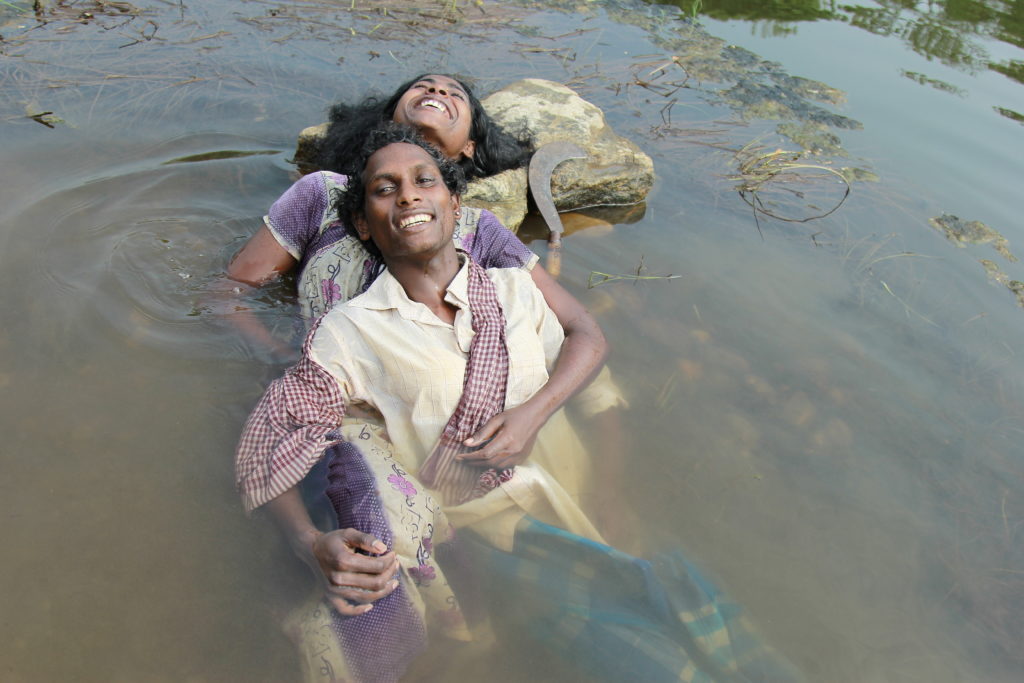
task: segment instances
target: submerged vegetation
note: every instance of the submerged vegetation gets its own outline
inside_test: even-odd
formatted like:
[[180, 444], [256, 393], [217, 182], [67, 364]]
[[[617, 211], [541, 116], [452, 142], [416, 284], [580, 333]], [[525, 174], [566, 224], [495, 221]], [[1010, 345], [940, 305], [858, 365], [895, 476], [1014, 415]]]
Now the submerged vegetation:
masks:
[[[827, 165], [810, 163], [803, 160], [800, 153], [778, 149], [769, 152], [755, 143], [749, 144], [736, 153], [737, 174], [730, 179], [738, 181], [736, 189], [740, 196], [754, 211], [755, 221], [762, 215], [788, 222], [801, 223], [824, 218], [839, 209], [849, 196], [851, 188], [849, 180], [839, 171]], [[825, 180], [840, 181], [843, 190], [837, 199], [824, 206], [819, 206], [817, 202], [808, 203], [812, 211], [808, 216], [783, 215], [782, 209], [765, 197], [770, 187], [777, 187], [793, 197], [807, 201], [811, 185], [820, 185], [823, 175]]]

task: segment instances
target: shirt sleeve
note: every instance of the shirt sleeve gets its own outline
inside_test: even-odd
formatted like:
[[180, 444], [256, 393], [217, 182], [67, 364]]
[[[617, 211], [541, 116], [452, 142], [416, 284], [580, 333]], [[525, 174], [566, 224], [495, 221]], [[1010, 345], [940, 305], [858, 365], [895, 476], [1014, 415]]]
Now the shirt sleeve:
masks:
[[481, 209], [476, 234], [470, 249], [471, 257], [485, 269], [494, 268], [522, 268], [528, 271], [532, 269], [539, 259], [514, 233], [504, 226], [492, 212]]
[[572, 399], [572, 406], [586, 417], [593, 417], [610, 409], [615, 408], [627, 409], [629, 405], [611, 374], [607, 366], [604, 366], [595, 378]]
[[279, 379], [270, 385], [248, 419], [236, 450], [236, 480], [245, 508], [249, 512], [280, 495], [300, 482], [328, 448], [342, 440], [330, 435], [341, 423], [345, 410], [345, 401], [336, 381], [326, 370], [308, 356], [308, 348], [316, 331], [315, 326], [307, 339], [302, 359]]
[[555, 314], [548, 305], [542, 294], [528, 273], [520, 271], [513, 271], [510, 275], [514, 274], [518, 287], [518, 291], [514, 301], [516, 305], [529, 312], [530, 319], [543, 348], [546, 366], [549, 372], [553, 369], [561, 350], [565, 338], [564, 331]]
[[[518, 304], [529, 307], [539, 337], [543, 346], [548, 372], [552, 371], [559, 355], [565, 338], [563, 329], [556, 316], [547, 304], [541, 293], [528, 275], [521, 277], [521, 293], [516, 299]], [[586, 417], [592, 417], [613, 408], [628, 408], [628, 403], [607, 367], [603, 367], [591, 382], [579, 391], [571, 400], [572, 406]]]
[[301, 261], [309, 244], [316, 238], [330, 208], [330, 198], [327, 186], [327, 179], [332, 175], [336, 175], [339, 183], [344, 184], [344, 176], [322, 172], [315, 172], [302, 177], [274, 202], [264, 220], [265, 224], [284, 249], [295, 259]]

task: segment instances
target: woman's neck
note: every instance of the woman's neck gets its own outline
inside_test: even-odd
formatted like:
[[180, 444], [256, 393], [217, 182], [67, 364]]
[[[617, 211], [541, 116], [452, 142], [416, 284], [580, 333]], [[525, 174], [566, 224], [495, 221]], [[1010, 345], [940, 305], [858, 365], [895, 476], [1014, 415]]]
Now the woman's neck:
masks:
[[454, 323], [456, 308], [444, 300], [448, 287], [454, 279], [462, 265], [453, 246], [425, 259], [398, 259], [391, 261], [385, 258], [385, 262], [389, 271], [402, 286], [410, 299], [423, 304], [442, 320], [449, 323]]

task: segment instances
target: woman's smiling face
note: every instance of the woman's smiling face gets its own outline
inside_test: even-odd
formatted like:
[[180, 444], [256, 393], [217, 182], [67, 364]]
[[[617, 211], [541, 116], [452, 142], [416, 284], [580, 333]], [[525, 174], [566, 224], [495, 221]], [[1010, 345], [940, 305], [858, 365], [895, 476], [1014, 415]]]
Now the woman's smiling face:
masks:
[[473, 113], [469, 98], [463, 86], [457, 81], [447, 76], [431, 74], [417, 80], [398, 100], [393, 117], [394, 121], [411, 125], [418, 129], [423, 137], [441, 150], [447, 157], [457, 160], [463, 157], [472, 157], [476, 144], [471, 138]]
[[451, 242], [455, 223], [455, 213], [460, 207], [459, 197], [449, 191], [435, 162], [425, 150], [416, 145], [408, 143], [394, 143], [380, 149], [369, 158], [363, 172], [365, 191], [362, 216], [356, 216], [354, 224], [361, 240], [372, 239], [387, 262], [398, 258], [435, 254]]

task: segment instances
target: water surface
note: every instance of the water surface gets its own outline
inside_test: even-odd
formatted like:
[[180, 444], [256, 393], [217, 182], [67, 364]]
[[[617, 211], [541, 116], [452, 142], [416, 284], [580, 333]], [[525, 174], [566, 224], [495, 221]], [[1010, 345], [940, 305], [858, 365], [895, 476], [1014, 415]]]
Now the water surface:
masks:
[[[289, 161], [298, 129], [321, 120], [330, 101], [378, 84], [383, 91], [421, 69], [474, 74], [483, 93], [526, 75], [566, 82], [603, 108], [617, 131], [637, 141], [654, 158], [659, 180], [645, 207], [629, 216], [598, 210], [568, 221], [562, 281], [597, 314], [615, 347], [610, 365], [629, 395], [631, 525], [649, 545], [679, 545], [745, 606], [766, 637], [815, 681], [1014, 681], [1024, 672], [1024, 557], [1020, 537], [1024, 512], [1024, 368], [1019, 355], [1024, 313], [1006, 286], [988, 278], [979, 260], [992, 260], [1010, 280], [1024, 280], [1024, 268], [985, 245], [954, 246], [927, 222], [944, 211], [987, 223], [1024, 253], [1018, 203], [1023, 125], [1021, 3], [757, 4], [760, 14], [738, 5], [706, 2], [696, 20], [722, 42], [707, 42], [687, 20], [691, 5], [424, 3], [416, 26], [347, 3], [138, 2], [143, 13], [91, 10], [66, 2], [44, 22], [0, 4], [0, 119], [5, 163], [0, 171], [1, 388], [7, 439], [2, 452], [5, 562], [0, 565], [0, 661], [5, 681], [287, 681], [296, 667], [278, 623], [290, 596], [304, 591], [303, 573], [265, 521], [245, 519], [232, 488], [232, 452], [243, 418], [279, 365], [239, 336], [219, 298], [224, 265], [293, 177]], [[857, 167], [876, 173], [880, 182], [856, 182], [838, 211], [804, 224], [758, 215], [737, 194], [737, 149], [800, 150], [764, 112], [722, 100], [736, 82], [767, 83], [775, 71], [823, 82], [847, 94], [841, 103], [806, 102], [863, 127], [828, 127], [849, 155], [803, 156], [808, 164]], [[778, 215], [796, 219], [823, 212], [840, 201], [845, 186], [827, 172], [767, 185], [761, 196]], [[282, 286], [244, 299], [284, 340], [292, 335], [294, 308]], [[740, 47], [747, 74], [682, 68], [672, 58], [720, 54], [727, 43]], [[630, 274], [678, 277], [588, 287], [591, 273]], [[535, 224], [522, 233], [542, 253]], [[512, 668], [500, 680], [520, 680], [529, 674]]]

